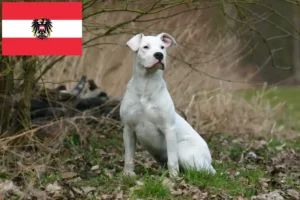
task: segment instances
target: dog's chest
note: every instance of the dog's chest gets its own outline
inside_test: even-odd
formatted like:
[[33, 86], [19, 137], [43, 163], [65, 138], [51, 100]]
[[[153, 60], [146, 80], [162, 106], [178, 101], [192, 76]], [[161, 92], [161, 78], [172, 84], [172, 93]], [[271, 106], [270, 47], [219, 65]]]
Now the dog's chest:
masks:
[[159, 125], [162, 120], [162, 116], [160, 110], [161, 110], [160, 106], [156, 103], [156, 101], [149, 96], [142, 96], [128, 109], [127, 110], [126, 117], [129, 123], [136, 125], [143, 123], [146, 121], [155, 124]]

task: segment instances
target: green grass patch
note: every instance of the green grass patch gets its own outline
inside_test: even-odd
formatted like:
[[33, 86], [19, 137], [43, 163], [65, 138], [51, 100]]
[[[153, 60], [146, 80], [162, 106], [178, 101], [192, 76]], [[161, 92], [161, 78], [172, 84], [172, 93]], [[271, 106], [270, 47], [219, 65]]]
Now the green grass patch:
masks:
[[131, 177], [123, 176], [122, 178], [123, 184], [127, 186], [127, 187], [131, 187], [135, 186], [137, 179], [137, 177], [135, 176]]
[[214, 193], [218, 194], [225, 193], [232, 196], [242, 196], [249, 197], [253, 196], [256, 192], [256, 186], [258, 183], [259, 178], [262, 178], [266, 176], [263, 170], [257, 169], [255, 171], [244, 169], [246, 168], [240, 168], [236, 165], [232, 164], [230, 165], [222, 163], [215, 163], [214, 166], [217, 172], [214, 176], [204, 171], [201, 172], [197, 171], [188, 171], [183, 175], [185, 180], [189, 183], [197, 186], [204, 190], [208, 190]]
[[0, 180], [3, 179], [3, 180], [8, 179], [11, 177], [6, 173], [0, 173]]
[[235, 142], [236, 143], [232, 143], [230, 147], [229, 145], [229, 154], [231, 159], [235, 161], [239, 161], [241, 157], [241, 155], [242, 151], [243, 153], [244, 147], [241, 143]]
[[163, 184], [163, 179], [162, 177], [158, 178], [155, 178], [147, 176], [143, 179], [143, 185], [136, 187], [136, 188], [131, 195], [131, 198], [141, 198], [162, 199], [167, 198], [171, 196], [170, 190]]
[[46, 185], [50, 183], [52, 183], [61, 179], [61, 175], [59, 174], [51, 174], [48, 176], [46, 176], [41, 179], [40, 179], [39, 183], [41, 184], [39, 185]]
[[[267, 100], [269, 100], [271, 105], [273, 106], [281, 102], [285, 102], [286, 104], [286, 112], [282, 114], [286, 114], [286, 119], [279, 121], [280, 124], [286, 125], [290, 127], [295, 130], [300, 132], [300, 88], [292, 87], [288, 88], [286, 87], [282, 87], [280, 88], [275, 89], [268, 91], [269, 90], [265, 91], [264, 98]], [[261, 89], [248, 89], [241, 91], [241, 93], [240, 93], [245, 99], [249, 100], [254, 97], [263, 92], [264, 91]]]
[[85, 183], [92, 186], [96, 186], [103, 185], [107, 183], [107, 181], [112, 181], [110, 180], [106, 180], [109, 178], [104, 178], [104, 177], [97, 175], [99, 176], [89, 178], [88, 180], [84, 181], [84, 185]]
[[293, 141], [288, 141], [287, 143], [288, 147], [290, 147], [294, 149], [295, 150], [300, 152], [300, 140], [295, 140]]
[[267, 143], [269, 149], [274, 149], [278, 151], [276, 152], [280, 152], [282, 149], [287, 148], [291, 148], [297, 151], [300, 151], [300, 141], [298, 140], [279, 140], [273, 139], [269, 141], [268, 144]]

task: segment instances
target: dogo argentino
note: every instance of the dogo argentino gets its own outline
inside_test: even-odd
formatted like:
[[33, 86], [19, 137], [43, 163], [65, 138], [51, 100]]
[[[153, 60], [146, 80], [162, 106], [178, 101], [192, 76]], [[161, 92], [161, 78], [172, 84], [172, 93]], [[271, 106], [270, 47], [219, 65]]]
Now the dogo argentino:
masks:
[[163, 71], [166, 66], [166, 48], [173, 46], [178, 46], [175, 40], [170, 34], [162, 33], [156, 36], [145, 36], [142, 34], [138, 34], [133, 37], [127, 42], [127, 46], [135, 52], [133, 64], [133, 75], [127, 86], [126, 92], [121, 104], [120, 113], [123, 125], [124, 125], [123, 136], [125, 151], [125, 159], [124, 174], [130, 176], [135, 175], [134, 170], [134, 157], [137, 140], [160, 164], [167, 164], [170, 176], [175, 178], [178, 174], [180, 168], [184, 169], [205, 170], [214, 174], [215, 171], [211, 164], [211, 155], [207, 144], [199, 134], [193, 129], [189, 123], [176, 113], [174, 105], [163, 78]]

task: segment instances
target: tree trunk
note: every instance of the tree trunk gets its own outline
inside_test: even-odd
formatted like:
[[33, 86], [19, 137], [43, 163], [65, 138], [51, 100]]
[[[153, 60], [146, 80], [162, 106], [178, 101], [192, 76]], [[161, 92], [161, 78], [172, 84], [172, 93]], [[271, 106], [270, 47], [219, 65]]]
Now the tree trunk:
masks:
[[0, 136], [9, 129], [9, 125], [11, 114], [12, 107], [11, 102], [11, 97], [13, 89], [14, 78], [13, 73], [13, 69], [9, 64], [9, 58], [7, 57], [3, 57], [1, 58], [0, 69]]
[[17, 101], [16, 109], [17, 107], [16, 114], [17, 118], [16, 116], [17, 121], [14, 126], [13, 132], [17, 132], [21, 130], [28, 130], [30, 127], [30, 101], [35, 80], [36, 65], [35, 61], [35, 57], [24, 57], [26, 56], [22, 57], [22, 66], [24, 71], [24, 75], [23, 92], [23, 97], [18, 103]]

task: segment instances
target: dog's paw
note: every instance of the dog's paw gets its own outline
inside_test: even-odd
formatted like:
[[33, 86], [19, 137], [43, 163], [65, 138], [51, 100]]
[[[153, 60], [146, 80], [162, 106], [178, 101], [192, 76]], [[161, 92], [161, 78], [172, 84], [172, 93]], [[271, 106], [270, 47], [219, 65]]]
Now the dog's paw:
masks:
[[174, 178], [178, 177], [179, 172], [179, 168], [178, 164], [176, 165], [169, 165], [168, 163], [169, 176], [170, 178]]
[[136, 176], [135, 172], [131, 171], [123, 171], [123, 176], [131, 177]]
[[213, 175], [217, 174], [216, 173], [216, 170], [211, 166], [209, 172]]
[[178, 177], [178, 171], [176, 170], [170, 170], [169, 173], [170, 178], [175, 179]]

